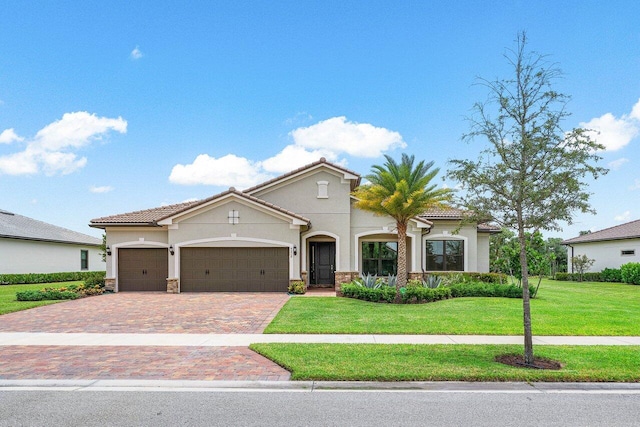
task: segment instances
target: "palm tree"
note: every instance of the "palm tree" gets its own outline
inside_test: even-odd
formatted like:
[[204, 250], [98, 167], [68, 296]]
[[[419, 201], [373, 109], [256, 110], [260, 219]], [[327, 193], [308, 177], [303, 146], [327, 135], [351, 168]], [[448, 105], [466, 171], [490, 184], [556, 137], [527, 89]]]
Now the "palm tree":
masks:
[[400, 289], [407, 284], [406, 235], [409, 220], [423, 213], [430, 208], [440, 206], [446, 201], [450, 200], [452, 190], [444, 188], [439, 188], [431, 182], [438, 173], [440, 168], [431, 169], [434, 163], [421, 161], [414, 167], [415, 157], [403, 153], [400, 164], [389, 156], [385, 154], [386, 162], [383, 166], [377, 165], [372, 166], [372, 173], [364, 177], [370, 183], [359, 187], [352, 193], [357, 200], [355, 206], [360, 209], [370, 211], [377, 215], [392, 217], [396, 222], [398, 242], [396, 297], [396, 303], [401, 301]]

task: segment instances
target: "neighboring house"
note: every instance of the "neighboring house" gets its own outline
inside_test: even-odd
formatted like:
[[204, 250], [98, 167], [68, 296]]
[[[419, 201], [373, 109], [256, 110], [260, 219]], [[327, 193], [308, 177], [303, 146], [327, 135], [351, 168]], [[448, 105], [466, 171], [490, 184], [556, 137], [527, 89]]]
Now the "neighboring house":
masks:
[[[640, 220], [630, 222], [562, 241], [562, 244], [569, 246], [568, 255], [568, 265], [572, 266], [571, 259], [575, 256], [584, 255], [595, 261], [590, 271], [595, 272], [599, 272], [606, 268], [620, 268], [621, 265], [631, 262], [640, 262]], [[573, 269], [571, 266], [571, 273]]]
[[[93, 219], [90, 225], [107, 231], [107, 285], [117, 291], [142, 290], [177, 292], [203, 291], [286, 291], [290, 281], [303, 280], [310, 286], [331, 286], [350, 281], [362, 272], [386, 276], [396, 272], [397, 238], [394, 219], [354, 208], [351, 193], [360, 183], [360, 175], [323, 159], [243, 191], [232, 188], [207, 199]], [[408, 269], [411, 277], [419, 277], [423, 271], [489, 271], [489, 234], [500, 230], [490, 226], [460, 225], [463, 211], [447, 209], [428, 212], [411, 220], [408, 230]]]
[[105, 265], [100, 254], [101, 240], [97, 238], [6, 211], [0, 209], [0, 274], [46, 273], [105, 270]]

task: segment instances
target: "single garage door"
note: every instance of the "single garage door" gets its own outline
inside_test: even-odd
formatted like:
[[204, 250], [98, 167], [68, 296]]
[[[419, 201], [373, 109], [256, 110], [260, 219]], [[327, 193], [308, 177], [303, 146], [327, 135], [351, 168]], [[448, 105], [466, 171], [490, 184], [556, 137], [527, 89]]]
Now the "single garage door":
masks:
[[167, 291], [168, 261], [168, 253], [167, 249], [143, 249], [131, 248], [131, 249], [118, 249], [118, 285], [119, 291]]
[[180, 252], [181, 259], [180, 282], [180, 292], [287, 292], [289, 280], [289, 248], [182, 248]]

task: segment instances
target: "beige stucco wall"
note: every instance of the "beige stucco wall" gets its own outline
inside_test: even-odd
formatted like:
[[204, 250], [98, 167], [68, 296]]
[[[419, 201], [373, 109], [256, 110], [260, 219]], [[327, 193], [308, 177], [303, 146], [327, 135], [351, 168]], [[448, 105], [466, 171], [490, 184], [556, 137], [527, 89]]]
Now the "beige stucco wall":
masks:
[[477, 233], [477, 270], [475, 271], [482, 272], [490, 272], [490, 259], [489, 255], [490, 245], [490, 233]]
[[[640, 239], [628, 239], [622, 240], [573, 244], [573, 256], [586, 255], [591, 259], [595, 260], [594, 265], [588, 270], [591, 272], [599, 272], [606, 268], [620, 268], [621, 265], [631, 262], [640, 262]], [[572, 248], [567, 246], [568, 266], [569, 272], [571, 272], [571, 266]], [[621, 250], [635, 250], [635, 255], [622, 255]]]
[[[350, 181], [343, 179], [337, 172], [323, 168], [313, 170], [287, 181], [285, 185], [270, 187], [253, 194], [254, 196], [296, 213], [311, 220], [311, 228], [307, 231], [303, 232], [301, 246], [303, 250], [301, 257], [306, 268], [306, 246], [307, 239], [313, 240], [317, 236], [328, 236], [336, 240], [336, 271], [350, 271], [351, 248], [348, 237], [350, 233]], [[319, 198], [318, 182], [327, 182], [327, 198]]]
[[88, 271], [105, 271], [105, 264], [102, 260], [99, 247], [82, 245], [12, 239], [0, 238], [0, 274], [48, 273], [81, 271], [81, 250], [88, 250], [89, 266]]

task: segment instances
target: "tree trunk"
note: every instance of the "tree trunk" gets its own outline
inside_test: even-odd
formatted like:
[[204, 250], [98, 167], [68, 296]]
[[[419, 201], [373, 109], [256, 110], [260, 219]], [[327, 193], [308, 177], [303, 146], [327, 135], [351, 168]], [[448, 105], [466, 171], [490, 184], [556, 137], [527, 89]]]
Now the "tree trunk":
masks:
[[397, 269], [396, 294], [395, 303], [402, 303], [402, 297], [400, 289], [406, 286], [407, 280], [407, 271], [406, 248], [406, 240], [407, 224], [398, 222], [397, 224], [398, 246]]
[[527, 262], [526, 245], [526, 241], [523, 227], [519, 226], [518, 236], [520, 244], [520, 260], [522, 276], [523, 308], [524, 341], [524, 360], [526, 365], [534, 365], [534, 358], [532, 336], [530, 302], [529, 287]]

